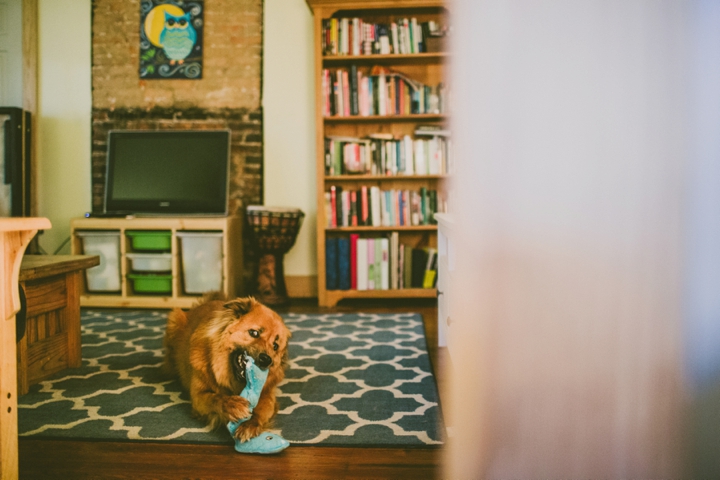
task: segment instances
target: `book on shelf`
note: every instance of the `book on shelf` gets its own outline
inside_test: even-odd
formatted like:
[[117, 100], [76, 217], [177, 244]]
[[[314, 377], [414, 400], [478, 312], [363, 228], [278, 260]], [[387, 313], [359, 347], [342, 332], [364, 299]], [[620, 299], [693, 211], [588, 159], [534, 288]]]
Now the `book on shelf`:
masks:
[[335, 79], [333, 86], [334, 98], [335, 100], [332, 106], [332, 114], [340, 116], [344, 116], [344, 109], [345, 101], [343, 97], [344, 90], [343, 87], [343, 79], [342, 70], [336, 70], [333, 76]]
[[[429, 224], [436, 225], [437, 221], [434, 214], [441, 212], [438, 209], [438, 198], [436, 190], [428, 190], [429, 198]], [[448, 210], [443, 206], [442, 213]]]
[[351, 225], [351, 198], [350, 191], [344, 190], [341, 193], [341, 222], [343, 227], [347, 227]]
[[350, 269], [350, 241], [349, 237], [339, 237], [337, 240], [337, 258], [338, 256], [337, 265], [338, 263], [337, 272], [337, 288], [341, 290], [348, 290], [351, 288]]
[[380, 191], [379, 187], [375, 186], [370, 186], [370, 199], [371, 207], [370, 217], [372, 221], [372, 226], [377, 227], [381, 226], [381, 216]]
[[325, 241], [326, 277], [326, 288], [329, 290], [338, 289], [338, 239], [334, 237], [327, 237]]
[[412, 29], [413, 43], [414, 41], [413, 48], [414, 52], [420, 53], [420, 52], [424, 51], [424, 45], [422, 39], [422, 37], [417, 20], [418, 19], [412, 17], [410, 23]]
[[327, 70], [323, 70], [321, 80], [322, 84], [323, 100], [323, 116], [329, 116], [331, 113], [330, 103], [327, 97], [330, 87], [331, 82], [329, 78], [329, 70], [325, 69]]
[[417, 175], [424, 175], [428, 174], [427, 156], [425, 155], [426, 149], [425, 147], [426, 143], [424, 140], [417, 139], [419, 140], [415, 140], [414, 151], [414, 170]]
[[371, 134], [364, 138], [341, 136], [326, 136], [325, 141], [325, 172], [327, 176], [341, 175], [368, 174], [388, 176], [405, 175], [442, 175], [447, 173], [452, 164], [450, 139], [439, 136], [428, 136], [416, 138], [406, 135], [396, 139], [390, 134]]
[[360, 195], [361, 199], [360, 204], [360, 212], [359, 225], [365, 226], [369, 225], [369, 218], [368, 197], [368, 193], [367, 186], [362, 186], [360, 190]]
[[434, 288], [436, 283], [437, 269], [437, 249], [433, 247], [417, 248], [401, 243], [398, 232], [392, 232], [388, 235], [364, 237], [355, 234], [326, 238], [326, 282], [328, 290], [383, 290], [413, 288]]
[[[367, 116], [371, 115], [370, 110], [370, 100], [372, 91], [371, 80], [372, 79], [366, 78], [362, 72], [358, 72], [358, 83], [359, 87], [358, 98], [358, 111], [360, 116]], [[326, 116], [330, 116], [333, 112], [329, 109], [326, 109]]]
[[383, 289], [382, 284], [383, 273], [382, 271], [383, 265], [382, 261], [383, 253], [382, 254], [383, 247], [382, 242], [385, 238], [376, 238], [374, 242], [375, 247], [374, 264], [374, 281], [375, 289], [379, 290]]
[[360, 55], [361, 51], [362, 38], [363, 30], [361, 27], [361, 20], [358, 18], [353, 18], [352, 21], [353, 42], [352, 45], [352, 55]]
[[328, 218], [330, 228], [334, 228], [338, 226], [337, 223], [337, 186], [330, 186], [330, 210], [331, 214]]
[[429, 217], [435, 212], [429, 212], [428, 191], [426, 187], [420, 187], [420, 206], [419, 213], [422, 225], [429, 225]]
[[372, 290], [376, 289], [375, 282], [375, 238], [367, 238], [367, 256], [365, 261], [367, 265], [367, 289]]
[[338, 70], [338, 72], [342, 74], [342, 96], [343, 116], [351, 116], [351, 104], [352, 100], [350, 87], [349, 80], [349, 75], [347, 70]]
[[392, 52], [396, 53], [400, 53], [399, 46], [399, 33], [398, 24], [395, 22], [391, 22], [390, 29], [390, 33], [391, 39], [390, 39], [392, 47]]
[[412, 253], [413, 249], [409, 246], [405, 246], [403, 250], [403, 262], [404, 266], [402, 272], [404, 280], [404, 288], [412, 288]]
[[358, 86], [358, 73], [356, 65], [351, 65], [349, 75], [350, 103], [350, 115], [359, 115]]
[[359, 234], [350, 234], [349, 238], [350, 248], [350, 288], [354, 290], [358, 288], [358, 284], [357, 279], [358, 275], [357, 264], [357, 245], [359, 238]]
[[397, 288], [401, 289], [405, 288], [404, 275], [405, 261], [404, 263], [405, 245], [399, 243], [397, 251], [397, 284]]
[[389, 246], [389, 288], [394, 289], [400, 288], [398, 279], [399, 277], [399, 233], [396, 231], [390, 233]]
[[388, 238], [381, 238], [379, 244], [380, 242], [380, 289], [386, 290], [390, 288], [390, 270], [389, 272], [390, 265], [390, 261], [389, 257], [390, 253], [389, 240]]
[[427, 252], [422, 249], [411, 249], [411, 279], [410, 283], [412, 288], [422, 288], [425, 274], [425, 269], [427, 262]]
[[324, 196], [326, 200], [325, 211], [328, 212], [326, 228], [334, 228], [356, 226], [385, 227], [417, 226], [437, 224], [433, 214], [446, 211], [446, 201], [436, 190], [420, 187], [417, 191], [392, 189], [382, 191], [379, 187], [362, 185], [359, 190], [350, 190], [331, 184], [329, 194]]
[[435, 282], [437, 273], [437, 250], [433, 248], [426, 249], [427, 259], [425, 268], [423, 278], [422, 288], [432, 288], [435, 286]]
[[373, 24], [367, 23], [363, 23], [361, 19], [360, 23], [360, 27], [362, 30], [361, 46], [362, 44], [361, 53], [363, 55], [368, 55], [372, 54], [373, 45], [372, 45], [375, 34], [375, 29]]
[[447, 31], [447, 27], [434, 20], [420, 21], [415, 17], [394, 19], [387, 23], [378, 23], [367, 21], [357, 17], [349, 18], [331, 18], [322, 20], [321, 37], [321, 47], [324, 56], [362, 55], [381, 54], [411, 54], [427, 52], [433, 50], [431, 39], [444, 36]]
[[333, 214], [332, 210], [332, 206], [331, 193], [330, 191], [324, 193], [324, 206], [325, 206], [324, 210], [325, 216], [323, 217], [327, 220], [329, 228], [332, 225], [330, 220]]
[[363, 291], [368, 289], [368, 264], [367, 260], [368, 252], [368, 239], [362, 238], [358, 238], [356, 245], [356, 271], [357, 276], [356, 278], [357, 290]]
[[354, 190], [350, 192], [350, 201], [351, 205], [350, 212], [350, 226], [358, 226], [358, 200], [357, 202], [358, 195], [357, 191]]

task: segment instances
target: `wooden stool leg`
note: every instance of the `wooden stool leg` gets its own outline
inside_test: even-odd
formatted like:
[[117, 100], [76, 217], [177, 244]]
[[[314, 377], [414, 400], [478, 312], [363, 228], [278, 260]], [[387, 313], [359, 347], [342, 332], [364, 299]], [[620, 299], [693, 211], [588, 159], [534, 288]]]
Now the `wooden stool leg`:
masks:
[[[23, 395], [29, 392], [29, 383], [26, 369], [17, 368], [17, 385], [18, 395]], [[27, 334], [17, 343], [17, 365], [28, 365], [27, 352]]]
[[78, 271], [68, 273], [66, 278], [67, 292], [67, 303], [65, 316], [67, 331], [67, 358], [68, 368], [76, 368], [80, 367], [82, 363], [81, 346], [80, 314], [80, 308], [79, 297], [82, 279], [81, 276], [82, 272]]

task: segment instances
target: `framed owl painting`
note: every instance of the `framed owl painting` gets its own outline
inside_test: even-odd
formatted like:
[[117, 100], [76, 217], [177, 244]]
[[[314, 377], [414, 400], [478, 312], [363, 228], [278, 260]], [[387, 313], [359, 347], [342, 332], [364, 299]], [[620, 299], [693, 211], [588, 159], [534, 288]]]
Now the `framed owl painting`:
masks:
[[202, 59], [204, 21], [203, 20], [204, 0], [183, 1], [179, 0], [143, 0], [139, 3], [141, 7], [140, 24], [140, 60], [139, 75], [141, 79], [202, 79], [203, 64]]

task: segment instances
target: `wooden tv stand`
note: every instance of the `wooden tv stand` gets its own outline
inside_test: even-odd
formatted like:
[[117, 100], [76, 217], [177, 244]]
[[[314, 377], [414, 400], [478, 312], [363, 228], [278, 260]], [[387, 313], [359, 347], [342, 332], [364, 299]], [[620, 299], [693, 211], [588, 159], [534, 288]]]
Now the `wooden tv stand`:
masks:
[[[186, 231], [222, 232], [222, 290], [229, 296], [240, 295], [242, 288], [242, 220], [236, 216], [228, 217], [139, 217], [117, 218], [78, 218], [71, 221], [72, 254], [83, 254], [82, 238], [75, 233], [81, 231], [114, 231], [120, 234], [120, 277], [121, 288], [118, 293], [89, 292], [84, 278], [80, 301], [82, 306], [103, 307], [188, 308], [199, 299], [201, 295], [186, 294], [183, 290], [181, 248], [177, 232]], [[127, 230], [138, 230], [171, 231], [172, 279], [172, 291], [170, 295], [159, 295], [134, 292], [131, 284], [126, 275], [131, 272], [131, 264], [125, 254], [132, 252], [131, 242], [126, 235]]]

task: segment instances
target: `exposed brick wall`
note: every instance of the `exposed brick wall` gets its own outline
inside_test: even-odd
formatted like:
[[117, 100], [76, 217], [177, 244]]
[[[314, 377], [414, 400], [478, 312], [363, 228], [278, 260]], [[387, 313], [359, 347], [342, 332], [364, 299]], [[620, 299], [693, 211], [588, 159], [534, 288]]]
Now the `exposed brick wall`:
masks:
[[100, 109], [165, 107], [170, 108], [247, 109], [254, 110], [261, 106], [262, 0], [205, 0], [204, 5], [204, 25], [203, 78], [198, 80], [139, 80], [140, 5], [139, 0], [93, 0], [93, 106]]
[[[261, 89], [262, 81], [262, 28], [263, 0], [204, 0], [203, 79], [193, 80], [169, 79], [139, 79], [140, 0], [93, 0], [92, 79], [93, 100], [92, 193], [94, 211], [102, 211], [106, 164], [107, 132], [112, 129], [154, 130], [163, 129], [228, 129], [232, 130], [231, 151], [231, 173], [229, 193], [229, 212], [242, 214], [246, 205], [263, 203], [263, 169]], [[243, 242], [248, 271], [252, 271], [252, 253], [246, 237]]]

